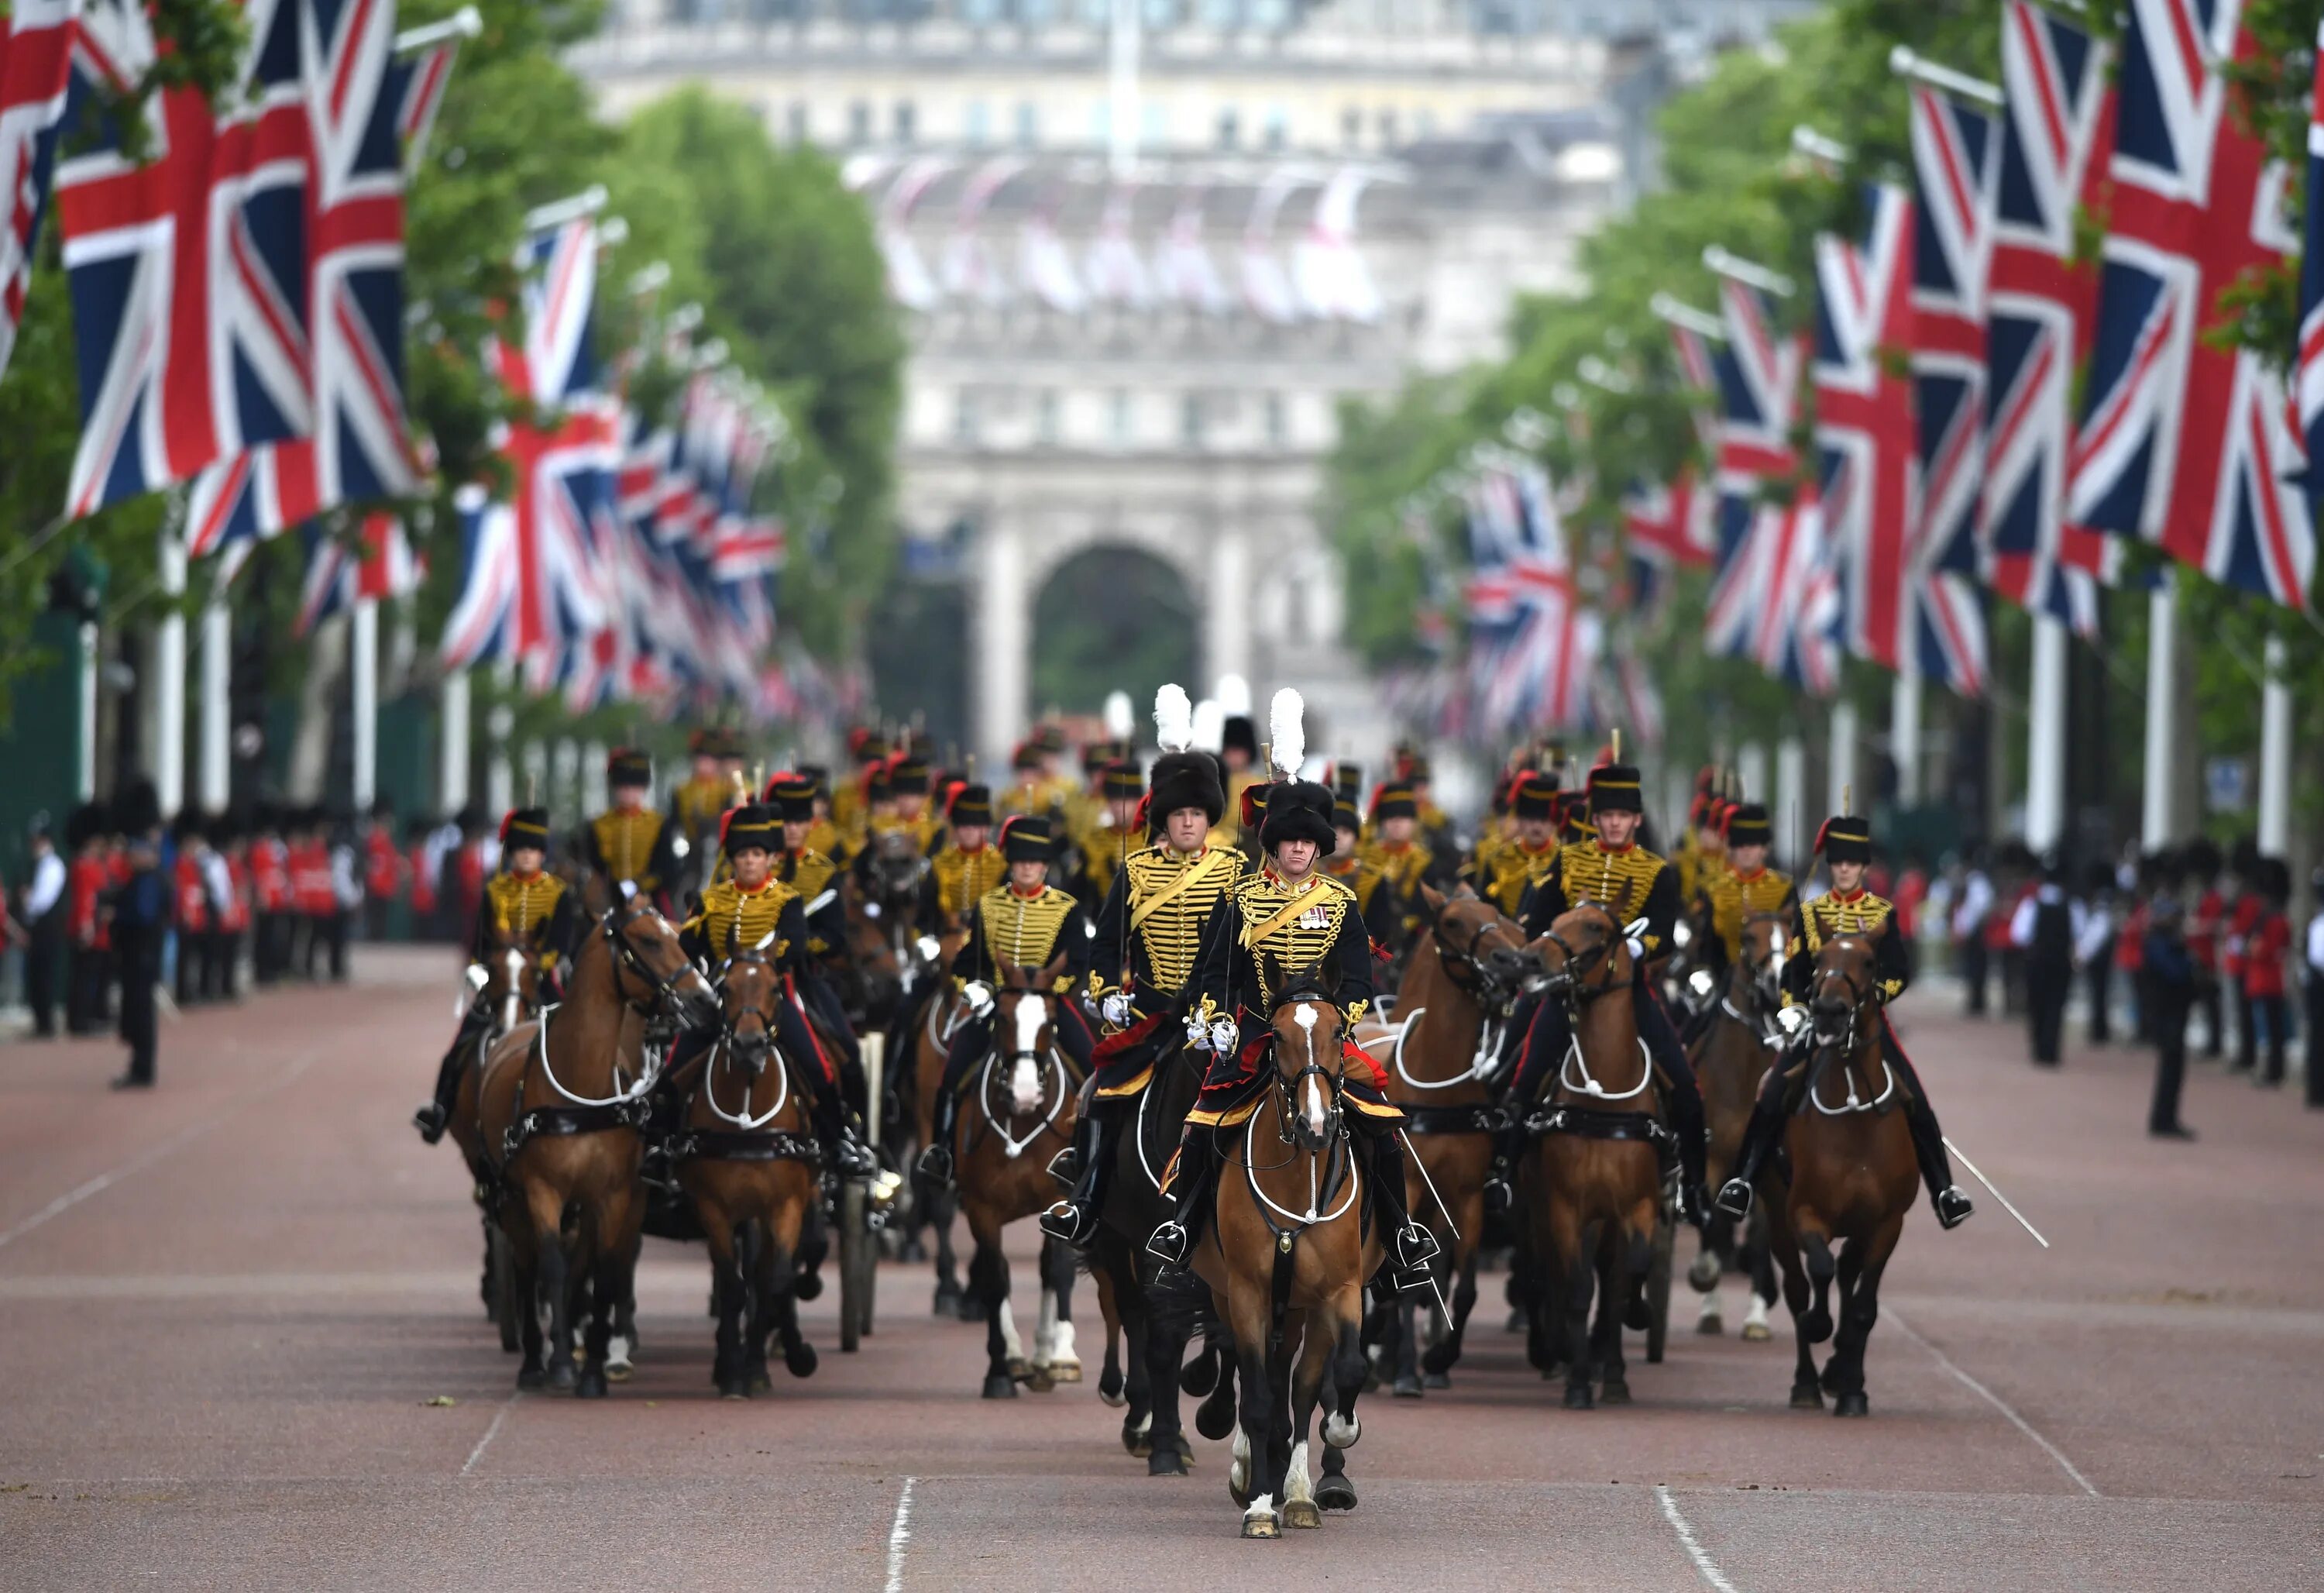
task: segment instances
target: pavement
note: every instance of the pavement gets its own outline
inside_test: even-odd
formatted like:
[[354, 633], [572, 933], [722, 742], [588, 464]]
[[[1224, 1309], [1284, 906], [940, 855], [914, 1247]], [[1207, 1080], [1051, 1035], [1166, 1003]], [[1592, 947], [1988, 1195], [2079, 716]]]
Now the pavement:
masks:
[[1960, 1018], [1940, 990], [1909, 995], [1897, 1016], [1951, 1134], [2051, 1238], [2043, 1251], [1982, 1191], [1975, 1220], [1947, 1235], [1917, 1206], [1891, 1269], [1868, 1357], [1868, 1421], [1789, 1411], [1791, 1328], [1779, 1307], [1773, 1344], [1739, 1342], [1740, 1286], [1728, 1284], [1729, 1335], [1702, 1338], [1675, 1321], [1667, 1362], [1650, 1367], [1632, 1343], [1633, 1407], [1568, 1413], [1502, 1328], [1492, 1277], [1453, 1387], [1413, 1402], [1371, 1397], [1351, 1466], [1361, 1508], [1273, 1544], [1240, 1542], [1222, 1445], [1200, 1441], [1191, 1478], [1148, 1479], [1094, 1392], [1102, 1331], [1088, 1290], [1077, 1301], [1089, 1381], [1006, 1403], [981, 1401], [982, 1329], [932, 1317], [925, 1267], [884, 1267], [877, 1331], [858, 1355], [839, 1355], [832, 1295], [805, 1310], [821, 1370], [750, 1403], [715, 1397], [702, 1253], [651, 1240], [641, 1273], [639, 1372], [603, 1403], [521, 1394], [475, 1299], [476, 1218], [453, 1152], [422, 1147], [406, 1123], [453, 1024], [454, 967], [442, 953], [366, 948], [351, 986], [285, 990], [171, 1022], [152, 1094], [108, 1092], [118, 1049], [93, 1040], [0, 1047], [0, 1588], [804, 1587], [840, 1588], [1120, 1586], [1125, 1574], [1185, 1588], [1262, 1575], [1274, 1586], [1777, 1589], [2280, 1588], [2324, 1580], [2324, 1114], [2202, 1066], [2189, 1081], [2190, 1146], [2144, 1137], [2145, 1053], [2073, 1044], [2055, 1073], [2029, 1067], [2022, 1029]]

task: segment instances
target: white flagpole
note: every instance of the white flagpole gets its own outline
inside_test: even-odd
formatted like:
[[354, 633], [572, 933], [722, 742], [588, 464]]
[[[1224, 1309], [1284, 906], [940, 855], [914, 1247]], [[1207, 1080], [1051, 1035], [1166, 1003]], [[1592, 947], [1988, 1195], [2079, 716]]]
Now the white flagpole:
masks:
[[1115, 181], [1126, 181], [1135, 174], [1139, 155], [1140, 105], [1140, 57], [1142, 46], [1141, 0], [1111, 0], [1109, 49], [1109, 170]]
[[2065, 835], [2065, 769], [2068, 712], [2067, 634], [2064, 623], [2051, 615], [2034, 616], [2032, 671], [2027, 697], [2028, 749], [2025, 829], [2026, 843], [2037, 855], [2058, 847]]
[[2142, 845], [2147, 852], [2166, 848], [2175, 838], [2172, 796], [2178, 748], [2175, 726], [2176, 617], [2174, 592], [2169, 574], [2150, 596], [2146, 727], [2144, 763]]
[[471, 697], [469, 673], [465, 670], [447, 671], [440, 685], [439, 814], [447, 816], [458, 813], [469, 801]]
[[353, 610], [350, 645], [351, 691], [352, 787], [353, 804], [359, 816], [368, 813], [376, 798], [376, 744], [378, 693], [378, 600], [374, 597], [358, 597]]
[[1843, 812], [1855, 784], [1859, 734], [1858, 712], [1853, 701], [1843, 696], [1832, 703], [1830, 725], [1830, 746], [1828, 757], [1826, 813]]
[[1786, 736], [1777, 744], [1776, 752], [1775, 831], [1783, 847], [1783, 857], [1794, 867], [1805, 871], [1808, 838], [1803, 834], [1806, 768], [1804, 743], [1796, 736]]
[[2268, 857], [2283, 857], [2288, 851], [2292, 716], [2292, 692], [2285, 678], [2287, 650], [2282, 638], [2272, 635], [2265, 644], [2256, 840], [2260, 851]]
[[1895, 771], [1898, 805], [1908, 808], [1919, 805], [1923, 799], [1922, 771], [1922, 683], [1916, 673], [1899, 672], [1892, 683], [1891, 715], [1891, 760]]
[[230, 725], [231, 616], [222, 584], [214, 584], [202, 613], [198, 773], [198, 805], [207, 813], [221, 812], [229, 805], [231, 796]]
[[174, 819], [182, 809], [184, 792], [186, 625], [174, 602], [186, 592], [188, 558], [180, 530], [183, 495], [173, 494], [157, 548], [157, 577], [160, 592], [173, 604], [156, 627], [152, 646], [151, 696], [148, 711], [150, 769], [163, 819]]

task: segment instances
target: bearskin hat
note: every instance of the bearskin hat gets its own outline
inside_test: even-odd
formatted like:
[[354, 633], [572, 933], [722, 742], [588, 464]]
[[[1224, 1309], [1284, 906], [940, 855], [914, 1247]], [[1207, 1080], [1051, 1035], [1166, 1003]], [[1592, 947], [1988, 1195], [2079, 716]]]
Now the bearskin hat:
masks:
[[1287, 840], [1311, 840], [1316, 844], [1319, 857], [1330, 855], [1337, 848], [1333, 820], [1334, 799], [1328, 788], [1313, 782], [1293, 780], [1279, 783], [1268, 789], [1259, 833], [1261, 848], [1270, 853]]

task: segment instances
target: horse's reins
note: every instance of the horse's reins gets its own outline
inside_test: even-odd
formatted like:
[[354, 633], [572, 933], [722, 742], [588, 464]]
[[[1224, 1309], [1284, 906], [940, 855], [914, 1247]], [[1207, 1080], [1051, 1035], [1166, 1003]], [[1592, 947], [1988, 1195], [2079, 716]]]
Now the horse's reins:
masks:
[[[1642, 1095], [1653, 1081], [1652, 1059], [1642, 1036], [1637, 1042], [1643, 1065], [1640, 1081], [1632, 1088], [1619, 1092], [1608, 1091], [1593, 1075], [1579, 1044], [1579, 1028], [1582, 1007], [1623, 986], [1615, 979], [1616, 962], [1610, 952], [1619, 935], [1618, 928], [1610, 929], [1607, 938], [1578, 952], [1553, 928], [1544, 935], [1565, 955], [1565, 963], [1552, 977], [1557, 993], [1564, 999], [1570, 1017], [1568, 1049], [1559, 1066], [1557, 1087], [1592, 1101], [1624, 1102]], [[1595, 985], [1580, 985], [1578, 975], [1601, 961], [1606, 970], [1604, 978]]]
[[[1416, 1007], [1399, 1023], [1392, 1056], [1396, 1074], [1406, 1086], [1417, 1089], [1443, 1089], [1489, 1079], [1499, 1057], [1501, 1035], [1517, 992], [1485, 967], [1476, 953], [1486, 934], [1499, 931], [1499, 923], [1480, 926], [1465, 949], [1453, 946], [1444, 934], [1449, 917], [1449, 910], [1433, 916], [1431, 932], [1448, 981], [1478, 1005], [1480, 1014], [1479, 1039], [1467, 1069], [1447, 1079], [1424, 1079], [1414, 1077], [1406, 1066], [1403, 1054], [1410, 1034], [1427, 1008]], [[1467, 968], [1474, 984], [1464, 984], [1454, 968]]]
[[1826, 1105], [1819, 1091], [1823, 1068], [1812, 1067], [1807, 1093], [1810, 1104], [1822, 1116], [1836, 1116], [1881, 1110], [1896, 1091], [1895, 1075], [1884, 1057], [1881, 1061], [1884, 1081], [1880, 1093], [1870, 1100], [1862, 1099], [1856, 1087], [1854, 1061], [1858, 1044], [1858, 1023], [1871, 997], [1871, 986], [1859, 984], [1846, 969], [1837, 968], [1819, 975], [1818, 986], [1837, 978], [1848, 991], [1847, 1026], [1839, 1036], [1829, 1038], [1820, 1033], [1814, 1035], [1819, 1061], [1827, 1064], [1837, 1057], [1848, 1089], [1847, 1100], [1837, 1106]]
[[[1344, 1076], [1331, 1075], [1314, 1056], [1313, 1024], [1309, 1024], [1309, 1058], [1297, 1073], [1286, 1079], [1280, 1068], [1273, 1069], [1269, 1092], [1278, 1099], [1278, 1138], [1291, 1153], [1283, 1162], [1260, 1164], [1256, 1159], [1256, 1125], [1259, 1115], [1255, 1109], [1246, 1120], [1246, 1142], [1242, 1164], [1249, 1188], [1279, 1252], [1287, 1254], [1299, 1234], [1318, 1224], [1335, 1220], [1351, 1209], [1360, 1187], [1351, 1156], [1346, 1155], [1347, 1135], [1341, 1131]], [[1288, 1127], [1299, 1086], [1312, 1079], [1327, 1086], [1331, 1103], [1325, 1113], [1325, 1146], [1306, 1152], [1309, 1173], [1309, 1199], [1305, 1212], [1294, 1211], [1275, 1200], [1259, 1184], [1256, 1172], [1287, 1168], [1299, 1153], [1296, 1141]], [[1321, 1001], [1314, 993], [1288, 994], [1277, 1008], [1300, 1001]], [[1342, 1189], [1346, 1191], [1333, 1210], [1323, 1212], [1320, 1208]], [[1277, 1225], [1275, 1217], [1281, 1216], [1290, 1227]], [[1319, 1177], [1317, 1161], [1325, 1163]]]
[[[1064, 1059], [1055, 1040], [1054, 1023], [1045, 1017], [1045, 1026], [1051, 1028], [1051, 1042], [1047, 1049], [1055, 1088], [1044, 1088], [1043, 1096], [1054, 1098], [1046, 1116], [1022, 1138], [1011, 1134], [993, 1110], [991, 1095], [995, 1064], [1003, 1058], [999, 1041], [996, 1008], [993, 1039], [980, 1071], [978, 1088], [979, 1106], [988, 1125], [1002, 1144], [1006, 1158], [1014, 1162], [1045, 1133], [1050, 1132], [1070, 1094]], [[1045, 1014], [1051, 1010], [1047, 994], [1028, 988], [1019, 993], [1020, 1001], [1029, 998], [1041, 1002]], [[1033, 1057], [1038, 1070], [1039, 1051], [1028, 1050], [1008, 1052], [1010, 1061]], [[1005, 1116], [1012, 1122], [1018, 1115], [1013, 1110]]]
[[[775, 1017], [764, 1005], [753, 1005], [736, 1016], [758, 1015], [761, 1019], [762, 1030], [778, 1059], [779, 1091], [774, 1104], [765, 1113], [753, 1117], [750, 1103], [754, 1080], [746, 1079], [741, 1113], [727, 1112], [715, 1097], [716, 1066], [706, 1067], [702, 1087], [704, 1098], [715, 1116], [741, 1130], [754, 1133], [765, 1128], [789, 1104], [790, 1075], [788, 1061], [774, 1041]], [[716, 981], [723, 986], [735, 962], [766, 966], [764, 954], [754, 949], [732, 956]], [[737, 1033], [733, 1018], [726, 1022], [718, 1041], [718, 1054], [730, 1056]]]

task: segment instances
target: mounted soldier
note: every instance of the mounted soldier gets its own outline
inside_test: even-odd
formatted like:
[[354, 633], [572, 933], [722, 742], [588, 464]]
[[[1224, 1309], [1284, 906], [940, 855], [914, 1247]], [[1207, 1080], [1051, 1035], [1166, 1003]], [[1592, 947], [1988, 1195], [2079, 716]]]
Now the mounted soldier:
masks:
[[687, 739], [692, 773], [672, 791], [668, 818], [674, 851], [682, 845], [682, 875], [667, 883], [672, 895], [680, 897], [709, 878], [715, 864], [717, 832], [721, 816], [732, 803], [731, 786], [721, 776], [721, 755], [729, 734], [722, 729], [706, 728], [695, 730]]
[[1521, 770], [1511, 783], [1508, 803], [1515, 833], [1495, 847], [1480, 841], [1467, 876], [1473, 887], [1508, 918], [1518, 918], [1527, 894], [1554, 872], [1560, 850], [1559, 832], [1560, 794], [1555, 776]]
[[[1668, 953], [1680, 905], [1675, 870], [1667, 861], [1639, 845], [1635, 836], [1643, 818], [1642, 783], [1635, 766], [1609, 762], [1591, 770], [1583, 793], [1592, 822], [1589, 838], [1567, 841], [1559, 848], [1554, 865], [1530, 886], [1517, 918], [1530, 940], [1545, 935], [1558, 918], [1583, 902], [1599, 903], [1628, 931], [1632, 968], [1630, 996], [1636, 1027], [1664, 1087], [1683, 1172], [1682, 1203], [1691, 1219], [1700, 1215], [1705, 1138], [1701, 1095], [1676, 1032], [1663, 1005], [1648, 966]], [[1535, 1003], [1512, 1089], [1512, 1100], [1521, 1107], [1532, 1104], [1548, 1076], [1560, 1066], [1572, 1041], [1569, 1014], [1563, 1003], [1545, 1000]], [[1523, 1142], [1516, 1140], [1506, 1148], [1512, 1157]], [[1507, 1201], [1506, 1192], [1496, 1190], [1496, 1203]]]
[[933, 927], [955, 928], [965, 922], [978, 903], [1002, 884], [1009, 866], [1001, 850], [991, 844], [994, 807], [988, 787], [966, 783], [954, 790], [945, 808], [949, 834], [932, 858], [927, 889], [932, 911], [927, 921]]
[[1128, 856], [1146, 845], [1138, 817], [1146, 784], [1136, 763], [1125, 755], [1105, 764], [1097, 777], [1098, 802], [1084, 805], [1084, 815], [1072, 836], [1077, 860], [1076, 894], [1084, 901], [1103, 903], [1111, 894], [1116, 878]]
[[[1711, 854], [1702, 854], [1700, 881], [1692, 901], [1695, 937], [1690, 947], [1699, 972], [1708, 977], [1694, 982], [1699, 989], [1714, 994], [1725, 984], [1729, 970], [1740, 956], [1745, 922], [1757, 913], [1780, 913], [1787, 920], [1796, 917], [1799, 903], [1797, 889], [1791, 876], [1766, 864], [1773, 832], [1769, 815], [1763, 804], [1745, 803], [1723, 810], [1722, 839], [1717, 867], [1707, 866]], [[1682, 1039], [1691, 1046], [1709, 1023], [1716, 1000], [1705, 998], [1689, 1017]]]
[[1335, 844], [1320, 871], [1349, 888], [1355, 896], [1369, 934], [1378, 940], [1376, 912], [1395, 917], [1392, 898], [1383, 891], [1387, 880], [1379, 866], [1365, 856], [1362, 818], [1353, 800], [1343, 792], [1334, 796], [1333, 820]]
[[411, 1119], [425, 1143], [434, 1144], [444, 1136], [466, 1066], [479, 1056], [479, 1041], [497, 1026], [498, 1015], [484, 990], [488, 961], [503, 949], [515, 949], [534, 960], [544, 989], [554, 989], [558, 973], [572, 957], [585, 926], [576, 896], [563, 878], [544, 867], [551, 841], [548, 810], [529, 806], [507, 813], [499, 830], [501, 869], [485, 883], [483, 901], [471, 929], [469, 983], [477, 992], [440, 1064], [432, 1097]]
[[[1195, 1004], [1185, 1019], [1188, 1042], [1212, 1057], [1195, 1108], [1189, 1112], [1171, 1188], [1177, 1215], [1157, 1229], [1147, 1248], [1169, 1266], [1185, 1266], [1211, 1199], [1220, 1129], [1241, 1125], [1275, 1074], [1269, 1061], [1277, 999], [1323, 987], [1351, 1032], [1370, 1008], [1373, 992], [1370, 948], [1353, 892], [1315, 866], [1335, 848], [1332, 793], [1323, 785], [1297, 779], [1305, 747], [1301, 699], [1288, 690], [1277, 694], [1270, 719], [1275, 762], [1285, 776], [1267, 790], [1258, 838], [1268, 862], [1239, 883], [1206, 927], [1194, 987]], [[1433, 1286], [1428, 1264], [1439, 1249], [1428, 1230], [1411, 1221], [1406, 1205], [1404, 1155], [1395, 1134], [1405, 1116], [1383, 1094], [1384, 1077], [1364, 1051], [1347, 1043], [1342, 1098], [1365, 1159], [1371, 1208], [1398, 1292], [1416, 1292]]]
[[622, 747], [609, 755], [605, 772], [613, 806], [586, 825], [579, 838], [582, 862], [613, 886], [627, 881], [667, 912], [669, 909], [669, 887], [676, 878], [678, 862], [673, 845], [675, 831], [669, 818], [648, 805], [652, 782], [651, 758], [642, 751]]
[[[1817, 959], [1826, 941], [1841, 935], [1860, 936], [1872, 943], [1876, 997], [1880, 1006], [1880, 1047], [1883, 1062], [1901, 1077], [1907, 1091], [1902, 1105], [1921, 1172], [1941, 1226], [1950, 1230], [1971, 1216], [1975, 1208], [1952, 1180], [1942, 1135], [1916, 1072], [1896, 1037], [1886, 1008], [1907, 987], [1911, 978], [1910, 958], [1891, 903], [1865, 890], [1862, 878], [1871, 859], [1872, 837], [1868, 820], [1846, 814], [1826, 820], [1814, 847], [1825, 859], [1831, 889], [1799, 907], [1786, 964], [1785, 1011], [1805, 1015]], [[1790, 1056], [1767, 1073], [1746, 1130], [1734, 1174], [1717, 1194], [1717, 1209], [1740, 1221], [1750, 1216], [1756, 1178], [1795, 1108], [1813, 1050], [1813, 1024], [1794, 1018], [1787, 1023], [1793, 1037]]]
[[1142, 809], [1156, 842], [1127, 854], [1098, 916], [1086, 984], [1087, 997], [1100, 1011], [1109, 1032], [1093, 1048], [1090, 1098], [1074, 1145], [1051, 1167], [1074, 1190], [1041, 1218], [1045, 1233], [1083, 1246], [1094, 1233], [1122, 1132], [1162, 1063], [1187, 1043], [1181, 1019], [1189, 996], [1204, 929], [1245, 873], [1241, 854], [1207, 838], [1225, 810], [1226, 796], [1219, 761], [1192, 748], [1191, 706], [1182, 688], [1167, 684], [1157, 695], [1155, 719], [1160, 752]]

